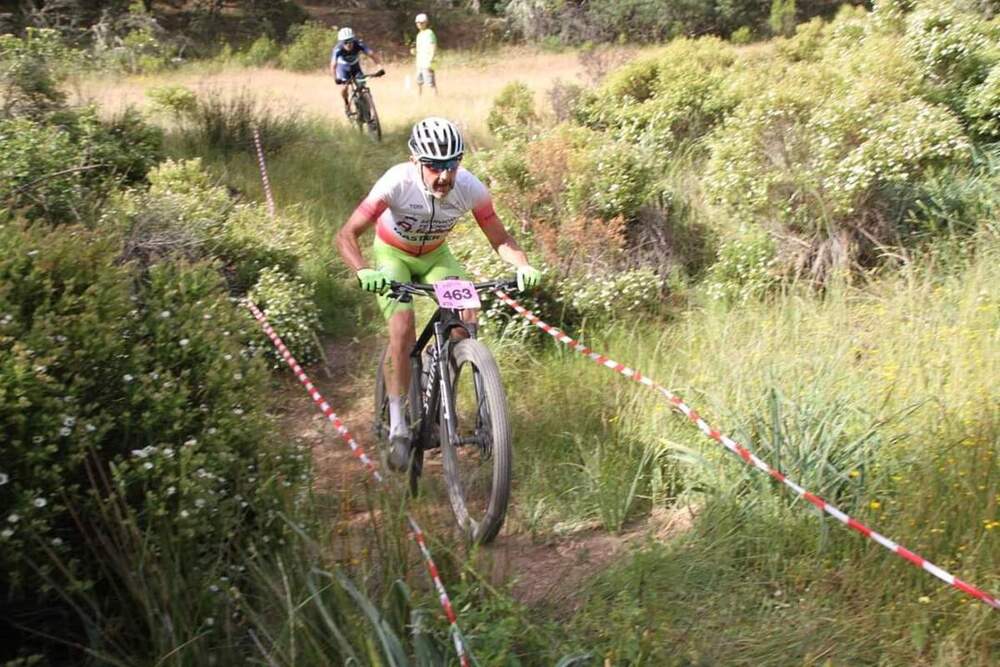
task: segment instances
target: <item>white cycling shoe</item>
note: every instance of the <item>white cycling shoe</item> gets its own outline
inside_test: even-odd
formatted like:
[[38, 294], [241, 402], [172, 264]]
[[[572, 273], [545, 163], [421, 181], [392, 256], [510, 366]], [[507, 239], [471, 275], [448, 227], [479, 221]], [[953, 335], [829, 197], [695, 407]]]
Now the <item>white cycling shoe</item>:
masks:
[[403, 434], [399, 434], [390, 437], [390, 450], [387, 458], [387, 462], [390, 469], [401, 472], [408, 469], [410, 462], [410, 439], [408, 435]]

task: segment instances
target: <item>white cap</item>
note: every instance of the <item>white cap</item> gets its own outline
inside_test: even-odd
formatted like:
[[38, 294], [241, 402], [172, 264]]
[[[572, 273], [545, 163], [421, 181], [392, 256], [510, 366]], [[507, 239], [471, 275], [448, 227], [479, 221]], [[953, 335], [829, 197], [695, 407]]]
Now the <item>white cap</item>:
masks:
[[338, 40], [341, 41], [352, 39], [355, 37], [354, 32], [350, 27], [342, 27], [338, 32]]
[[415, 19], [415, 23], [424, 23], [428, 22], [428, 18], [427, 14], [423, 13], [420, 13], [416, 15]]

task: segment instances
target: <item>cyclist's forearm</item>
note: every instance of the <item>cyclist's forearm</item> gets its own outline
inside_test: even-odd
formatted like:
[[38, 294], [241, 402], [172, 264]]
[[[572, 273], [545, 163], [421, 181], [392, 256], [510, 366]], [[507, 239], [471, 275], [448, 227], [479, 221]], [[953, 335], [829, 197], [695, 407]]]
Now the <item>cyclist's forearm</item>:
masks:
[[346, 233], [343, 228], [337, 235], [336, 242], [338, 250], [345, 264], [356, 272], [361, 269], [366, 268], [367, 264], [362, 254], [360, 246], [357, 238], [354, 234]]
[[359, 236], [375, 222], [362, 212], [356, 210], [345, 224], [336, 234], [335, 242], [338, 250], [344, 262], [355, 272], [368, 266], [360, 248]]
[[516, 267], [524, 266], [529, 264], [526, 254], [524, 252], [513, 238], [508, 236], [506, 240], [498, 245], [495, 249], [500, 258]]

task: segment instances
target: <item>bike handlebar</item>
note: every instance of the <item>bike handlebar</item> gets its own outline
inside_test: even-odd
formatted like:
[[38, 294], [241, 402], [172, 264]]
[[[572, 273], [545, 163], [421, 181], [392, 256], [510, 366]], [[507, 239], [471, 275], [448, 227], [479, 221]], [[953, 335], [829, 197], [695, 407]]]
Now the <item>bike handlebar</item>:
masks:
[[[391, 298], [399, 299], [404, 296], [415, 295], [434, 296], [434, 285], [430, 284], [412, 283], [405, 283], [389, 280], [388, 295]], [[504, 290], [513, 290], [517, 288], [517, 279], [507, 279], [505, 280], [496, 280], [479, 283], [474, 283], [474, 288], [479, 292], [497, 289]]]

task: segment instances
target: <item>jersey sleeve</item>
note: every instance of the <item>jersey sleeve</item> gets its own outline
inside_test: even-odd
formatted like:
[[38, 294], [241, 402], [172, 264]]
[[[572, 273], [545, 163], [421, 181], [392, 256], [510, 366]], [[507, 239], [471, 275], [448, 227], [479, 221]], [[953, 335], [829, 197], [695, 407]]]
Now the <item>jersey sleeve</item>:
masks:
[[366, 219], [375, 220], [388, 208], [394, 197], [398, 195], [399, 183], [398, 166], [387, 171], [375, 184], [369, 193], [358, 206], [356, 211], [365, 215]]
[[357, 39], [356, 43], [359, 47], [360, 51], [368, 55], [371, 55], [372, 51], [363, 41]]
[[467, 176], [467, 195], [470, 209], [477, 223], [481, 228], [488, 224], [499, 220], [493, 204], [491, 195], [487, 187], [476, 177], [470, 173], [466, 172]]

